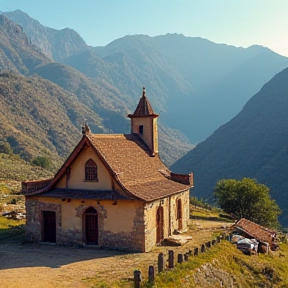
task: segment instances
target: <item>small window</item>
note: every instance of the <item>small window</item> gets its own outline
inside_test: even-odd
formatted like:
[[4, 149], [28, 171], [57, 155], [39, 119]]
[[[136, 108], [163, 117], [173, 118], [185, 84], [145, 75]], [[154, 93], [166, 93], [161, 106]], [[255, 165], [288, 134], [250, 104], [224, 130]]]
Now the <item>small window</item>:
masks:
[[139, 128], [139, 134], [143, 135], [143, 125], [140, 125]]
[[95, 162], [91, 159], [89, 159], [85, 164], [85, 180], [88, 181], [98, 181], [97, 168], [97, 166]]

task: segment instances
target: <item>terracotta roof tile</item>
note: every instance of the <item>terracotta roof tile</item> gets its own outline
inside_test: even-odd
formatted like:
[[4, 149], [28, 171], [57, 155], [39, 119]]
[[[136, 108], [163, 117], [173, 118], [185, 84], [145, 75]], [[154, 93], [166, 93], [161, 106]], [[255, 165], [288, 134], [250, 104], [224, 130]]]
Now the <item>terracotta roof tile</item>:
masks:
[[[158, 156], [152, 157], [150, 155], [150, 151], [138, 136], [133, 134], [125, 135], [94, 134], [88, 136], [95, 149], [97, 149], [103, 158], [118, 177], [119, 180], [126, 189], [135, 196], [147, 201], [161, 198], [189, 189], [192, 185], [188, 184], [184, 184], [173, 180], [166, 176], [171, 174], [167, 167], [162, 163]], [[162, 172], [166, 170], [166, 175]]]
[[234, 224], [234, 227], [239, 229], [239, 230], [243, 231], [250, 236], [262, 242], [268, 242], [270, 245], [273, 237], [275, 236], [276, 232], [270, 229], [257, 224], [251, 221], [244, 218], [243, 218]]
[[41, 187], [37, 191], [23, 190], [23, 194], [27, 196], [32, 195], [45, 195], [45, 193], [52, 190], [54, 186], [66, 171], [85, 145], [91, 146], [103, 162], [109, 172], [123, 189], [123, 194], [129, 197], [136, 198], [146, 201], [150, 201], [162, 198], [187, 190], [193, 186], [193, 174], [185, 175], [171, 173], [165, 165], [161, 161], [158, 155], [152, 157], [150, 150], [140, 137], [135, 134], [122, 135], [112, 134], [95, 134], [89, 133], [83, 136], [81, 140], [67, 159], [55, 176], [52, 181], [47, 181], [46, 187]]

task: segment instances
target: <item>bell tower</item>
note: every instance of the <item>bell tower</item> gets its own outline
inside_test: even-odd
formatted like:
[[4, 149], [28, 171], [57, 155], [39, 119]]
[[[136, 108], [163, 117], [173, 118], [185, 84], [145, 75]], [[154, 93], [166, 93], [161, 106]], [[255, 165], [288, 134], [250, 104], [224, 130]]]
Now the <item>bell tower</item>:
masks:
[[151, 151], [154, 157], [158, 152], [158, 132], [157, 119], [159, 115], [154, 113], [153, 109], [146, 96], [145, 86], [143, 88], [143, 92], [136, 109], [134, 113], [127, 116], [131, 119], [131, 133], [139, 135], [142, 140], [147, 144]]

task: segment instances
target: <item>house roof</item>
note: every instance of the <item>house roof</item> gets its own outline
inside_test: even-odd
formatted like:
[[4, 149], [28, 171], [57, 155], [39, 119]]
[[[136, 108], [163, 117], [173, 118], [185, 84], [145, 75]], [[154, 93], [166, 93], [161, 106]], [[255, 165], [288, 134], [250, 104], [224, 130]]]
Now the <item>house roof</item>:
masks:
[[[136, 134], [111, 134], [92, 134], [87, 124], [82, 129], [83, 137], [52, 180], [22, 182], [22, 193], [27, 196], [32, 195], [54, 195], [56, 183], [68, 172], [73, 162], [80, 153], [84, 147], [91, 147], [98, 156], [112, 177], [121, 188], [117, 193], [120, 193], [122, 197], [151, 201], [163, 198], [185, 191], [193, 186], [193, 174], [184, 175], [173, 173], [163, 164], [158, 155], [152, 154], [146, 143]], [[127, 115], [131, 118], [136, 117], [151, 117], [156, 118], [160, 115], [154, 113], [153, 109], [146, 96], [145, 89], [143, 87], [143, 94], [133, 115]], [[76, 191], [70, 191], [74, 196]]]
[[[81, 140], [67, 159], [53, 179], [45, 188], [39, 190], [33, 191], [33, 187], [29, 189], [22, 189], [24, 195], [34, 195], [49, 192], [57, 182], [65, 173], [74, 160], [79, 154], [84, 146], [90, 146], [100, 158], [110, 174], [124, 191], [126, 196], [146, 201], [151, 201], [179, 193], [188, 189], [193, 186], [193, 177], [192, 173], [188, 175], [177, 174], [170, 172], [157, 155], [152, 158], [151, 152], [142, 139], [135, 134], [122, 135], [124, 134], [115, 134], [111, 135], [107, 134], [93, 134], [89, 132], [82, 136]], [[24, 185], [31, 183], [37, 187], [41, 187], [41, 181], [39, 182], [28, 182]]]
[[244, 218], [243, 218], [234, 224], [235, 228], [240, 230], [244, 232], [251, 237], [255, 238], [256, 239], [261, 242], [268, 242], [270, 245], [274, 236], [275, 237], [276, 232], [268, 228], [262, 226]]
[[151, 116], [158, 117], [159, 115], [154, 113], [154, 112], [150, 103], [147, 97], [146, 96], [145, 87], [143, 87], [143, 92], [139, 102], [134, 112], [134, 114], [129, 114], [128, 117], [140, 117]]
[[111, 190], [95, 190], [75, 189], [54, 188], [52, 190], [39, 194], [40, 197], [48, 197], [59, 198], [64, 199], [62, 198], [73, 199], [86, 199], [105, 200], [124, 200], [131, 199], [131, 198], [120, 195], [117, 191]]

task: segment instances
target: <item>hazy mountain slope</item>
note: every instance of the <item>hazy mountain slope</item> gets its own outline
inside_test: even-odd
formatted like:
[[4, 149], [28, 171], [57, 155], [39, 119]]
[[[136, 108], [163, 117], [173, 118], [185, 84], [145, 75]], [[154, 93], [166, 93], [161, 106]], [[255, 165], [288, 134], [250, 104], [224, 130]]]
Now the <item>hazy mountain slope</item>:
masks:
[[[203, 39], [174, 34], [168, 34], [164, 36], [149, 37], [141, 35], [124, 37], [115, 41], [104, 47], [98, 47], [94, 50], [106, 61], [112, 63], [122, 71], [121, 81], [128, 83], [128, 87], [134, 87], [124, 77], [130, 78], [137, 74], [137, 78], [151, 86], [153, 98], [160, 111], [164, 124], [181, 131], [194, 143], [200, 142], [210, 135], [213, 131], [236, 115], [243, 107], [250, 97], [259, 91], [262, 85], [268, 81], [277, 73], [288, 66], [288, 58], [281, 56], [266, 48], [259, 46], [252, 46], [246, 49], [216, 43]], [[118, 90], [123, 91], [120, 84]], [[133, 79], [132, 83], [138, 81]]]
[[284, 225], [288, 226], [288, 210], [287, 206], [288, 196], [288, 180], [287, 176], [288, 166], [288, 155], [287, 151], [288, 143], [288, 115], [287, 111], [288, 105], [288, 68], [276, 75], [271, 81], [270, 81], [254, 96], [249, 100], [241, 112], [229, 122], [218, 129], [208, 138], [174, 164], [171, 168], [179, 172], [184, 172], [193, 171], [195, 176], [195, 187], [192, 192], [198, 197], [211, 199], [214, 186], [218, 180], [229, 178], [241, 179], [244, 177], [256, 178], [259, 182], [265, 184], [271, 188], [272, 195], [283, 210], [283, 214], [281, 220]]
[[66, 65], [54, 62], [39, 66], [31, 72], [32, 75], [36, 74], [57, 84], [69, 92], [77, 96], [78, 101], [89, 107], [102, 118], [103, 128], [109, 132], [113, 131], [116, 132], [125, 131], [127, 128], [127, 108], [125, 102], [120, 99], [120, 92], [112, 86], [102, 82], [98, 84], [92, 81], [76, 70]]
[[88, 46], [78, 33], [71, 29], [67, 28], [60, 30], [53, 29], [42, 25], [36, 20], [32, 18], [27, 14], [19, 10], [16, 10], [12, 12], [3, 12], [2, 14], [21, 26], [24, 30], [26, 35], [31, 39], [32, 43], [39, 47], [40, 51], [48, 57], [53, 60], [60, 62], [65, 58], [75, 53], [78, 53], [87, 49], [88, 49]]
[[14, 72], [18, 72], [24, 74], [28, 73], [29, 70], [34, 68], [41, 63], [46, 63], [50, 60], [37, 50], [35, 46], [31, 45], [31, 44], [26, 36], [23, 32], [21, 27], [7, 19], [5, 16], [0, 15], [0, 67], [1, 70], [9, 70]]
[[[7, 70], [22, 73], [26, 75], [38, 75], [59, 85], [54, 87], [59, 90], [58, 94], [64, 93], [72, 99], [66, 99], [62, 104], [68, 109], [58, 113], [66, 112], [78, 131], [86, 118], [93, 133], [103, 132], [116, 133], [130, 133], [130, 123], [127, 117], [128, 112], [133, 112], [140, 97], [142, 86], [138, 87], [137, 94], [133, 95], [137, 100], [134, 106], [129, 103], [126, 96], [122, 94], [119, 90], [110, 84], [103, 78], [93, 81], [78, 71], [66, 65], [51, 61], [34, 47], [27, 39], [21, 28], [3, 16], [1, 16], [0, 29], [1, 43], [0, 52], [4, 64], [0, 67], [3, 71]], [[166, 163], [170, 165], [193, 147], [185, 137], [175, 131], [170, 130], [162, 125], [159, 132], [160, 136], [159, 143], [163, 150], [160, 155]], [[38, 142], [45, 142], [45, 147], [49, 147], [53, 153], [55, 152], [49, 143], [46, 143], [45, 134], [39, 133], [39, 137], [35, 143], [24, 133], [13, 145], [15, 146], [14, 150], [25, 158], [29, 159], [36, 154]], [[61, 156], [65, 156], [74, 143], [74, 138], [70, 136], [66, 139], [68, 143], [66, 148], [56, 145], [57, 151]], [[64, 143], [62, 134], [53, 134], [55, 138], [53, 141]], [[14, 122], [9, 124], [11, 130], [14, 130], [18, 122], [21, 123], [21, 116]], [[23, 116], [23, 112], [19, 113], [22, 108], [17, 102], [14, 108], [19, 114]], [[77, 110], [76, 107], [66, 107], [69, 100], [71, 105], [77, 105], [82, 108]], [[45, 83], [52, 83], [43, 81], [43, 90], [48, 89]], [[38, 106], [35, 109], [35, 113], [41, 113]], [[49, 127], [52, 123], [50, 120], [45, 124]], [[40, 92], [39, 96], [45, 97], [45, 93]], [[34, 143], [29, 149], [28, 145], [31, 141]], [[14, 78], [13, 83], [20, 89], [16, 82]], [[35, 123], [35, 130], [39, 123]], [[3, 123], [7, 123], [7, 121], [4, 118]], [[58, 124], [53, 122], [54, 127]], [[26, 64], [28, 58], [30, 63]], [[59, 86], [66, 90], [64, 92]], [[171, 151], [167, 152], [169, 146]], [[8, 108], [3, 106], [3, 110]], [[98, 57], [102, 62], [104, 61]]]
[[54, 159], [58, 163], [62, 157], [66, 157], [71, 151], [74, 146], [81, 137], [81, 133], [80, 129], [83, 122], [84, 114], [92, 129], [96, 132], [103, 132], [100, 128], [101, 124], [101, 119], [90, 109], [78, 102], [76, 96], [69, 93], [51, 82], [38, 77], [27, 77], [9, 73], [2, 73], [0, 76], [0, 101], [1, 105], [0, 124], [0, 138], [9, 143], [15, 154], [19, 154], [23, 158], [29, 160], [38, 155], [47, 156]]
[[[155, 110], [161, 113], [161, 121], [167, 126], [179, 130], [187, 136], [192, 143], [197, 143], [208, 137], [214, 130], [237, 114], [243, 107], [247, 100], [259, 90], [261, 86], [277, 73], [288, 66], [288, 59], [260, 46], [253, 46], [247, 49], [235, 47], [223, 44], [217, 44], [205, 39], [174, 34], [152, 37], [142, 35], [126, 36], [116, 40], [104, 47], [97, 47], [93, 48], [83, 44], [83, 39], [75, 36], [76, 32], [70, 31], [74, 36], [67, 39], [66, 34], [54, 31], [59, 36], [57, 40], [65, 49], [67, 40], [68, 52], [56, 46], [56, 42], [48, 37], [44, 38], [38, 31], [47, 31], [40, 24], [21, 11], [15, 11], [6, 15], [18, 23], [22, 23], [25, 31], [29, 34], [34, 44], [40, 47], [49, 45], [59, 52], [58, 58], [53, 57], [77, 69], [97, 83], [103, 81], [112, 87], [116, 87], [129, 109], [133, 109], [137, 103], [138, 99], [139, 87], [145, 86], [149, 92], [150, 100]], [[25, 24], [24, 18], [29, 25]]]

